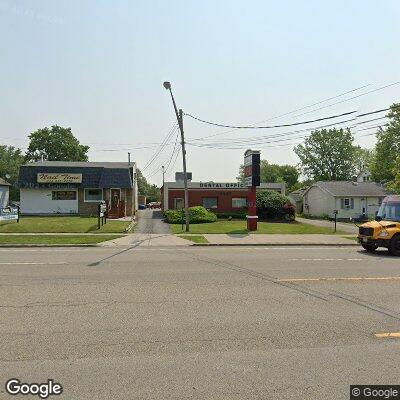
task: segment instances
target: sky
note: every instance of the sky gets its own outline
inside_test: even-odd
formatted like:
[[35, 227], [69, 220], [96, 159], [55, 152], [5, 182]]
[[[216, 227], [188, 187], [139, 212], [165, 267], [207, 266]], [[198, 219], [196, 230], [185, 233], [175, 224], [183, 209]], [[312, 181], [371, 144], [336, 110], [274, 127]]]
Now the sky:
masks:
[[[89, 161], [126, 161], [128, 152], [150, 182], [160, 184], [162, 180], [161, 165], [168, 165], [165, 180], [173, 181], [175, 171], [182, 171], [182, 158], [174, 151], [177, 132], [173, 131], [164, 147], [160, 147], [176, 121], [171, 99], [161, 83], [170, 81], [179, 107], [186, 113], [226, 125], [250, 125], [266, 120], [268, 125], [290, 124], [355, 111], [362, 113], [381, 109], [400, 101], [400, 84], [367, 93], [400, 80], [400, 23], [400, 4], [398, 0], [373, 1], [367, 0], [341, 1], [268, 1], [204, 0], [200, 1], [68, 0], [0, 0], [0, 117], [1, 123], [0, 144], [27, 148], [29, 134], [37, 129], [57, 124], [71, 129], [80, 142], [90, 145]], [[192, 172], [194, 181], [234, 182], [245, 151], [249, 147], [261, 151], [262, 158], [274, 163], [295, 165], [299, 162], [293, 151], [293, 143], [300, 143], [308, 132], [295, 135], [289, 132], [320, 126], [323, 122], [286, 128], [231, 130], [203, 124], [184, 115], [188, 171]], [[355, 132], [357, 144], [370, 149], [375, 143], [374, 130], [359, 131]], [[361, 89], [294, 113], [290, 112], [361, 87]], [[264, 143], [258, 142], [258, 137], [269, 137], [280, 133], [289, 133]], [[225, 141], [256, 137], [252, 144]], [[325, 122], [342, 122], [343, 117]]]

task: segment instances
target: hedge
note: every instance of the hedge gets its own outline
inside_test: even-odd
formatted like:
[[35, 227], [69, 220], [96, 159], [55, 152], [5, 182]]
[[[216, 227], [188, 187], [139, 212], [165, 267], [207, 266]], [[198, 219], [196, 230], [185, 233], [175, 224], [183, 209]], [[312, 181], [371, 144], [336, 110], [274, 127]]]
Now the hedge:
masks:
[[290, 221], [295, 220], [295, 207], [291, 203], [289, 198], [277, 192], [273, 191], [260, 191], [256, 193], [256, 198], [257, 214], [260, 219], [284, 219]]
[[[215, 214], [201, 206], [194, 207], [189, 207], [189, 221], [191, 224], [204, 223], [209, 223], [217, 221], [217, 217]], [[165, 221], [171, 224], [181, 224], [184, 219], [184, 210], [165, 210], [164, 213]]]

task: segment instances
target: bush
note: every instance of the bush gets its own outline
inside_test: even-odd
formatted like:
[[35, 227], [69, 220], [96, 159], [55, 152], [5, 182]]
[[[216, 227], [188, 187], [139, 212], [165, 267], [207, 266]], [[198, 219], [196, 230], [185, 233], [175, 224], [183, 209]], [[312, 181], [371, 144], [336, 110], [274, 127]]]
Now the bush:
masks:
[[[189, 207], [189, 221], [191, 224], [204, 223], [209, 223], [217, 221], [217, 217], [215, 214], [201, 206], [194, 207]], [[165, 221], [171, 224], [181, 224], [184, 219], [184, 212], [181, 210], [166, 210], [164, 213]]]
[[260, 219], [283, 219], [289, 221], [293, 221], [295, 218], [295, 208], [288, 197], [284, 196], [278, 192], [272, 191], [259, 191], [256, 196], [257, 214]]

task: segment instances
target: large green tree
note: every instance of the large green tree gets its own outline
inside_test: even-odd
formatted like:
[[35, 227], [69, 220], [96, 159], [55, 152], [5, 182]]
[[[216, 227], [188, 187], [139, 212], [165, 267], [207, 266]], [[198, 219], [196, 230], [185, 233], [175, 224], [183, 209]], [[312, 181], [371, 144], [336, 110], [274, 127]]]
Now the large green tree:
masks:
[[138, 193], [142, 195], [146, 196], [147, 203], [148, 202], [153, 202], [160, 201], [160, 190], [157, 186], [153, 184], [149, 184], [146, 179], [138, 168], [136, 172], [137, 173], [137, 177]]
[[88, 159], [87, 153], [89, 149], [89, 146], [81, 145], [78, 139], [73, 134], [70, 128], [65, 128], [55, 125], [50, 128], [47, 127], [37, 130], [29, 135], [29, 144], [26, 156], [27, 161], [39, 161], [42, 157], [46, 160], [53, 161], [87, 161]]
[[343, 180], [350, 180], [356, 171], [355, 164], [357, 148], [353, 145], [354, 137], [349, 129], [335, 129], [325, 129], [313, 131], [305, 140], [304, 143], [295, 147], [294, 150], [300, 160], [300, 164], [303, 174], [309, 178], [315, 181], [321, 180], [326, 181], [332, 180], [336, 181]]
[[15, 201], [19, 200], [18, 180], [19, 170], [24, 161], [24, 156], [21, 150], [12, 146], [0, 145], [0, 177], [4, 179], [13, 186], [10, 187], [10, 200]]
[[392, 105], [390, 111], [387, 116], [390, 119], [386, 129], [380, 128], [377, 133], [377, 143], [375, 147], [375, 153], [371, 167], [372, 179], [377, 182], [388, 183], [393, 183], [396, 175], [396, 161], [400, 153], [400, 103]]
[[[294, 166], [288, 165], [281, 165], [269, 163], [267, 160], [261, 160], [260, 165], [260, 178], [261, 182], [282, 182], [286, 183], [287, 191], [290, 191], [297, 185], [299, 177], [299, 173], [298, 169]], [[237, 178], [238, 181], [244, 183], [244, 167], [242, 164], [239, 169], [239, 175]]]

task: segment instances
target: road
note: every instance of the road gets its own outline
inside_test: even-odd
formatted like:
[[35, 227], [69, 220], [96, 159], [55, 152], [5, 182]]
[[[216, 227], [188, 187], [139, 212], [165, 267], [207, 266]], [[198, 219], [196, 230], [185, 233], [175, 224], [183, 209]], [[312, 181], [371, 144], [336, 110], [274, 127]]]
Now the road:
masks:
[[144, 209], [146, 210], [139, 210], [137, 214], [138, 216], [138, 222], [135, 231], [136, 233], [147, 234], [160, 234], [171, 233], [170, 229], [169, 224], [163, 222], [162, 217], [162, 210]]
[[399, 384], [399, 362], [400, 338], [376, 338], [375, 333], [400, 332], [400, 260], [381, 253], [370, 255], [356, 248], [247, 247], [179, 248], [136, 247], [128, 249], [104, 248], [58, 248], [0, 249], [1, 300], [0, 315], [0, 343], [1, 399], [15, 398], [4, 393], [4, 381], [15, 376], [26, 382], [42, 382], [51, 377], [63, 385], [62, 399], [241, 399], [349, 399], [349, 384]]

